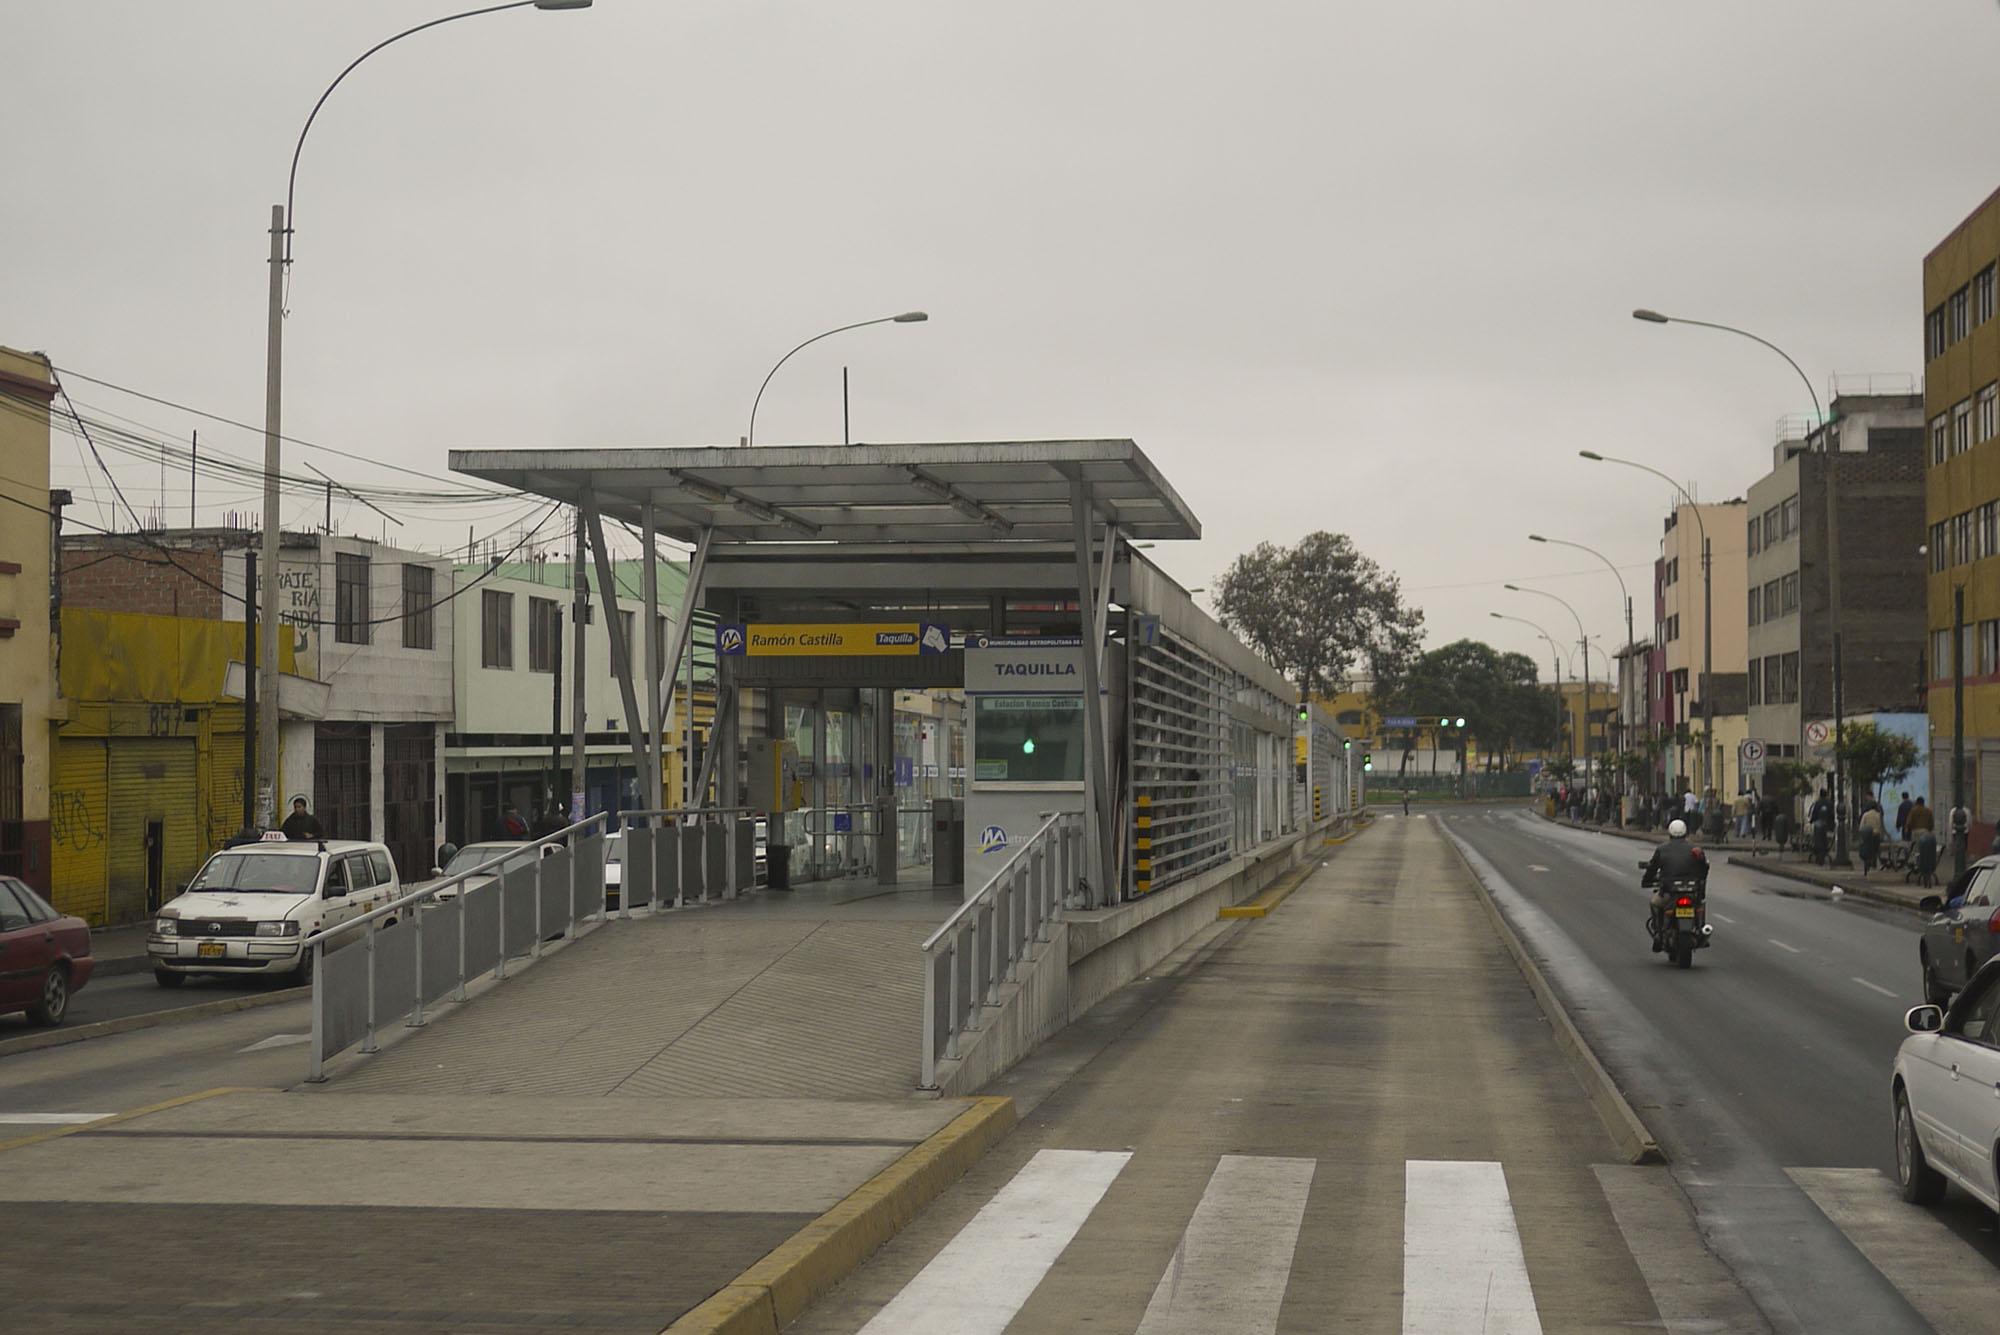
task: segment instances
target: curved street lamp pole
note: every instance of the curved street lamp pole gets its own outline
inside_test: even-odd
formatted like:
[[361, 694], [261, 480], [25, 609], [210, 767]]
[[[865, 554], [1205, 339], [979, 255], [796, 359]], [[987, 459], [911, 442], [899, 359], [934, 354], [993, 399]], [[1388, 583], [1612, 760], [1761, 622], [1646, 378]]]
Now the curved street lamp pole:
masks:
[[1684, 486], [1659, 470], [1634, 461], [1582, 449], [1579, 456], [1594, 461], [1615, 463], [1641, 470], [1661, 479], [1673, 487], [1694, 516], [1700, 543], [1703, 584], [1703, 614], [1704, 636], [1701, 693], [1704, 738], [1701, 748], [1700, 782], [1704, 789], [1713, 786], [1712, 757], [1713, 742], [1712, 659], [1713, 644], [1712, 623], [1712, 570], [1711, 551], [1700, 509]]
[[1586, 787], [1591, 773], [1591, 760], [1589, 751], [1591, 688], [1589, 672], [1589, 654], [1588, 637], [1580, 617], [1572, 605], [1554, 593], [1511, 584], [1502, 586], [1511, 591], [1532, 593], [1552, 599], [1565, 607], [1576, 621], [1582, 647], [1583, 687], [1582, 720], [1580, 730]]
[[[1836, 819], [1835, 865], [1849, 865], [1845, 785], [1839, 753], [1844, 744], [1843, 635], [1837, 510], [1832, 425], [1823, 411], [1815, 387], [1795, 360], [1779, 346], [1750, 331], [1723, 324], [1670, 316], [1643, 307], [1632, 312], [1633, 319], [1655, 324], [1682, 324], [1718, 330], [1747, 338], [1778, 354], [1798, 375], [1813, 402], [1815, 423], [1820, 431], [1825, 470], [1826, 560], [1829, 622], [1832, 644], [1832, 700], [1835, 728], [1835, 761], [1831, 771]], [[1963, 805], [1962, 758], [1954, 754], [1954, 807]], [[1805, 712], [1801, 701], [1799, 756], [1803, 761]], [[1962, 849], [1957, 855], [1961, 864], [1964, 856]]]
[[280, 580], [279, 561], [281, 441], [283, 280], [291, 261], [291, 224], [297, 169], [306, 136], [331, 93], [362, 62], [385, 47], [421, 31], [461, 19], [525, 7], [549, 10], [587, 9], [593, 0], [515, 0], [507, 3], [460, 12], [414, 26], [381, 41], [350, 63], [319, 96], [300, 131], [288, 173], [286, 203], [272, 207], [270, 235], [264, 476], [263, 480], [260, 591], [244, 590], [246, 610], [251, 597], [261, 595], [263, 631], [256, 674], [266, 699], [258, 718], [256, 796], [258, 821], [267, 826], [273, 824], [279, 778], [279, 668]]
[[[1633, 623], [1633, 605], [1620, 571], [1610, 559], [1593, 548], [1572, 541], [1549, 538], [1538, 534], [1531, 534], [1528, 539], [1533, 542], [1570, 547], [1587, 552], [1605, 564], [1617, 580], [1623, 601], [1627, 631], [1626, 647], [1628, 651], [1634, 642]], [[1621, 761], [1621, 770], [1615, 777], [1622, 794], [1625, 782]]]
[[883, 323], [912, 323], [927, 322], [928, 316], [924, 311], [908, 311], [900, 314], [863, 321], [841, 326], [816, 335], [797, 345], [781, 357], [764, 378], [754, 399], [747, 432], [742, 443], [746, 447], [754, 445], [755, 416], [764, 391], [777, 371], [796, 353], [813, 343], [842, 332]]
[[1555, 684], [1559, 715], [1559, 745], [1562, 740], [1562, 734], [1566, 732], [1567, 712], [1562, 709], [1562, 650], [1558, 642], [1536, 623], [1526, 618], [1490, 611], [1489, 615], [1496, 619], [1515, 621], [1530, 626], [1551, 646], [1554, 663]]

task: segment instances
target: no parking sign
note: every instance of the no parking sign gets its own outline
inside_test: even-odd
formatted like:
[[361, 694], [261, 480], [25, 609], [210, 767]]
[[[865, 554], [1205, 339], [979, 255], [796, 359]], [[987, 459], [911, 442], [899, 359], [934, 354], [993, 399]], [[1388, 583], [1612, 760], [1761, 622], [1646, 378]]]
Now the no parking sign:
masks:
[[1766, 756], [1766, 744], [1760, 739], [1746, 738], [1739, 745], [1738, 751], [1740, 771], [1744, 777], [1759, 777], [1764, 773]]

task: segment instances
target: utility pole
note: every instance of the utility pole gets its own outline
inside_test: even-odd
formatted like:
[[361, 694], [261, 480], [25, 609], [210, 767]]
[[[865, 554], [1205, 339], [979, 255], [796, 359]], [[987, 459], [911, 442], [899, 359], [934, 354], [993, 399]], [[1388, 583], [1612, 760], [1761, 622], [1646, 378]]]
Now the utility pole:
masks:
[[588, 619], [588, 596], [583, 508], [579, 501], [575, 521], [572, 578], [573, 593], [572, 614], [572, 744], [569, 824], [583, 819], [586, 806], [587, 760], [586, 754], [585, 629]]
[[245, 548], [245, 579], [243, 594], [245, 647], [244, 652], [243, 778], [242, 791], [242, 828], [256, 828], [256, 762], [259, 725], [257, 686], [258, 630], [256, 603], [258, 584], [258, 554], [255, 549]]
[[1965, 840], [1958, 837], [1955, 827], [1956, 814], [1965, 804], [1964, 779], [1964, 593], [1962, 585], [1953, 589], [1953, 743], [1952, 776], [1953, 811], [1947, 822], [1947, 829], [1952, 835], [1954, 877], [1964, 871], [1966, 862]]

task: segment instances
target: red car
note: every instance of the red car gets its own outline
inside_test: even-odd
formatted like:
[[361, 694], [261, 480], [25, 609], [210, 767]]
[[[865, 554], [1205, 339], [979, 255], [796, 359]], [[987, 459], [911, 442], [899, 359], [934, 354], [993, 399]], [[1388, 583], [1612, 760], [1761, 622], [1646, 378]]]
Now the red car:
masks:
[[25, 1010], [33, 1023], [52, 1026], [63, 1021], [71, 994], [87, 984], [93, 969], [89, 926], [82, 919], [58, 914], [42, 897], [19, 879], [0, 875], [0, 1014]]

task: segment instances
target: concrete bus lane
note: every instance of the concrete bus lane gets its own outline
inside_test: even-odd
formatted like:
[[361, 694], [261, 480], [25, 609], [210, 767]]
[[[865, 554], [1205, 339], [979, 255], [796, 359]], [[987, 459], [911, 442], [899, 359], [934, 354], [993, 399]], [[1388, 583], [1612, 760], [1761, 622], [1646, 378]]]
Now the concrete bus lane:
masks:
[[[1700, 1252], [1691, 1217], [1663, 1169], [1630, 1167], [1590, 1105], [1455, 856], [1432, 823], [1386, 819], [1336, 851], [1272, 916], [1214, 926], [1155, 971], [1094, 1054], [1065, 1056], [1054, 1043], [987, 1091], [1014, 1094], [1026, 1109], [1020, 1129], [792, 1329], [804, 1335], [1124, 1329], [1145, 1332], [1576, 1330], [1655, 1327], [1754, 1330], [1761, 1326], [1742, 1292]], [[1649, 1271], [1660, 1257], [1694, 1255], [1694, 1274]]]
[[[1885, 1232], [1927, 1236], [1971, 1262], [1952, 1283], [1990, 1292], [1997, 1250], [1988, 1213], [1957, 1196], [1937, 1211], [1919, 1211], [1895, 1199], [1887, 1080], [1906, 1008], [1920, 1000], [1915, 958], [1917, 921], [1905, 912], [1843, 898], [1741, 868], [1718, 865], [1710, 879], [1709, 908], [1717, 942], [1683, 972], [1649, 951], [1643, 927], [1646, 904], [1637, 865], [1649, 845], [1549, 824], [1514, 807], [1456, 812], [1447, 822], [1593, 1047], [1659, 1139], [1718, 1247], [1780, 1329], [1916, 1330], [1953, 1328], [1937, 1318], [1937, 1285], [1920, 1284], [1869, 1241]], [[1811, 1185], [1850, 1178], [1868, 1188], [1871, 1216], [1835, 1225]]]

